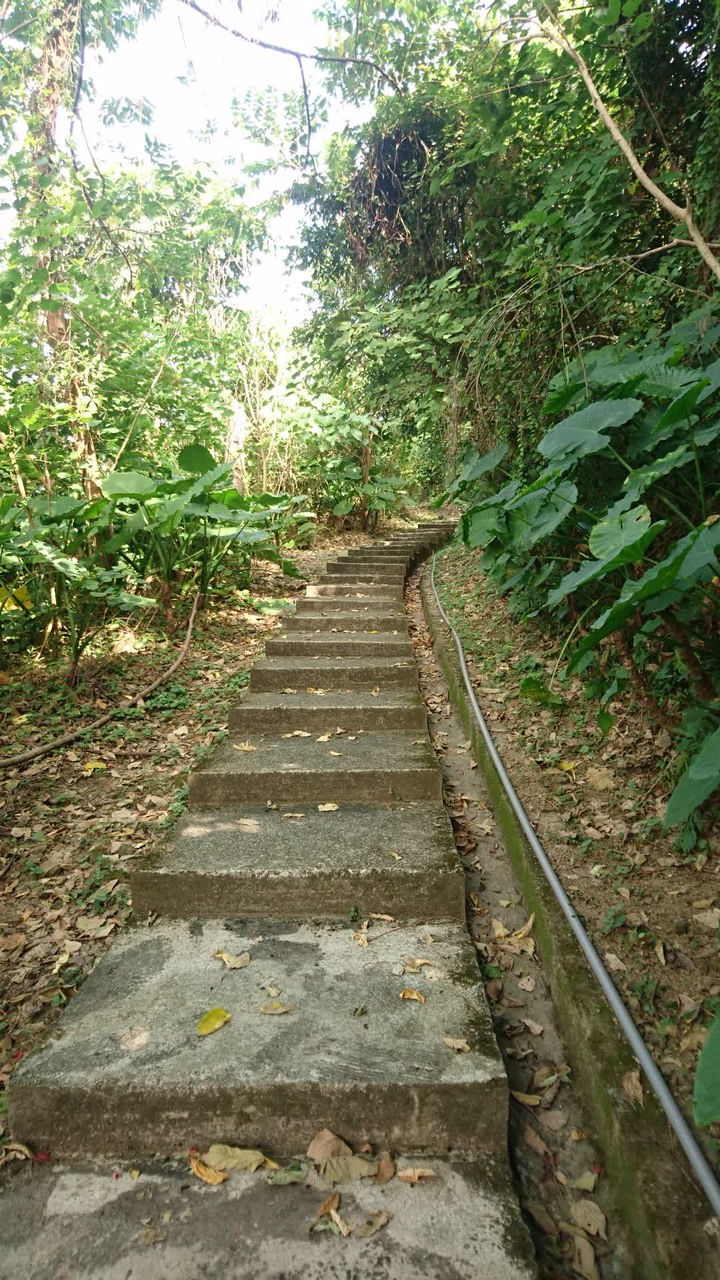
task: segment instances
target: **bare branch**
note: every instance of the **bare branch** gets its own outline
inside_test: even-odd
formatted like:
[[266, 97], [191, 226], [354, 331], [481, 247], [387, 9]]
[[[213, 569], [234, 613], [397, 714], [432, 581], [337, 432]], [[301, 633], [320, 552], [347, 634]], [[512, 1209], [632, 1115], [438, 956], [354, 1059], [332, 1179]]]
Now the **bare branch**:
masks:
[[554, 15], [545, 1], [540, 0], [548, 16], [541, 28], [543, 35], [558, 48], [569, 55], [577, 67], [588, 91], [595, 110], [640, 183], [653, 198], [676, 222], [684, 224], [691, 241], [716, 279], [720, 282], [720, 262], [695, 223], [689, 199], [684, 208], [671, 199], [649, 176], [629, 143], [616, 123], [602, 99], [585, 60], [558, 25]]
[[298, 60], [313, 61], [317, 63], [333, 63], [337, 64], [363, 66], [374, 70], [381, 78], [392, 86], [398, 94], [402, 94], [401, 85], [391, 73], [371, 59], [347, 56], [303, 52], [284, 46], [265, 41], [257, 37], [251, 36], [233, 27], [227, 25], [200, 5], [196, 0], [180, 0], [180, 2], [201, 15], [212, 25], [241, 40], [258, 48], [292, 57]]

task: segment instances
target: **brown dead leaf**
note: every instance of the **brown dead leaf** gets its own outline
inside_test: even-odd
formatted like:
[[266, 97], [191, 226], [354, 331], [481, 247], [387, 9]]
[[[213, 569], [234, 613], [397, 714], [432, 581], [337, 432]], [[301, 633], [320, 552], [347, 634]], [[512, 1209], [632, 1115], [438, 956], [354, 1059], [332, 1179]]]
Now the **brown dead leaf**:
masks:
[[568, 1113], [560, 1109], [540, 1111], [538, 1117], [543, 1127], [552, 1132], [558, 1132], [567, 1125], [568, 1117]]
[[527, 1124], [523, 1133], [523, 1139], [526, 1144], [539, 1155], [551, 1164], [553, 1163], [552, 1153], [544, 1141], [533, 1127]]
[[357, 1238], [367, 1238], [373, 1235], [390, 1221], [391, 1216], [386, 1210], [375, 1210], [368, 1214], [367, 1218], [361, 1223], [353, 1228], [353, 1235]]
[[421, 1004], [426, 1003], [426, 996], [414, 988], [404, 988], [400, 995], [400, 1000], [414, 1001]]
[[413, 1185], [429, 1180], [437, 1178], [438, 1174], [433, 1169], [425, 1167], [414, 1167], [400, 1170], [397, 1173], [398, 1179]]
[[320, 1170], [323, 1179], [327, 1184], [346, 1183], [376, 1176], [379, 1170], [379, 1162], [351, 1154], [342, 1154], [323, 1161]]
[[493, 931], [493, 936], [497, 939], [504, 939], [510, 937], [510, 932], [502, 922], [496, 919], [491, 919], [491, 927]]
[[396, 1164], [391, 1154], [387, 1151], [380, 1154], [378, 1158], [378, 1171], [375, 1179], [378, 1184], [383, 1185], [389, 1182], [394, 1178], [396, 1170]]
[[415, 973], [420, 972], [425, 967], [432, 967], [433, 962], [425, 959], [418, 958], [414, 959], [409, 959], [404, 961], [404, 973]]
[[353, 939], [360, 947], [368, 947], [368, 939], [367, 934], [360, 930], [353, 932]]
[[243, 752], [255, 752], [258, 748], [251, 744], [249, 740], [239, 744], [233, 744], [235, 750]]
[[530, 1019], [523, 1019], [523, 1024], [531, 1035], [536, 1036], [542, 1035], [544, 1031], [544, 1026]]
[[596, 1202], [588, 1198], [584, 1198], [573, 1203], [570, 1210], [570, 1216], [572, 1221], [590, 1236], [599, 1236], [603, 1241], [607, 1239], [606, 1229], [607, 1223], [605, 1215]]
[[278, 1168], [275, 1163], [267, 1158], [262, 1151], [255, 1149], [247, 1149], [224, 1144], [219, 1143], [211, 1145], [207, 1151], [201, 1155], [200, 1159], [208, 1169], [215, 1171], [225, 1171], [232, 1170], [253, 1172], [262, 1167], [269, 1167]]
[[226, 1172], [214, 1169], [209, 1166], [200, 1159], [194, 1155], [190, 1155], [190, 1166], [193, 1173], [197, 1178], [210, 1185], [218, 1185], [226, 1181], [228, 1176]]
[[225, 967], [232, 970], [246, 968], [250, 963], [251, 956], [247, 951], [236, 956], [224, 950], [220, 949], [213, 953], [213, 957], [223, 963]]
[[282, 819], [301, 819], [306, 816], [304, 812], [289, 812], [282, 814]]
[[261, 1014], [271, 1016], [279, 1016], [297, 1011], [298, 1007], [296, 1004], [284, 1004], [276, 1000], [271, 1001], [259, 1007], [258, 1012]]
[[627, 1100], [638, 1104], [644, 1107], [644, 1095], [641, 1081], [638, 1069], [627, 1072], [623, 1077], [622, 1084], [623, 1092]]
[[539, 1095], [532, 1094], [528, 1094], [515, 1090], [511, 1090], [511, 1094], [518, 1102], [529, 1107], [538, 1107], [541, 1105], [542, 1099]]
[[526, 975], [519, 979], [518, 985], [521, 990], [530, 993], [534, 991], [536, 984], [535, 979], [528, 975]]
[[524, 1203], [525, 1210], [529, 1213], [541, 1230], [550, 1235], [555, 1236], [559, 1234], [560, 1230], [558, 1224], [544, 1205], [538, 1201], [531, 1200]]
[[600, 1280], [600, 1273], [596, 1263], [594, 1250], [590, 1241], [584, 1236], [577, 1234], [573, 1234], [573, 1252], [572, 1265], [575, 1271], [585, 1280]]
[[465, 1053], [470, 1052], [470, 1046], [466, 1039], [458, 1039], [448, 1036], [443, 1036], [443, 1043], [449, 1048], [455, 1052], [460, 1053]]
[[332, 1212], [338, 1210], [340, 1203], [340, 1192], [334, 1189], [327, 1197], [320, 1206], [315, 1216], [317, 1220], [324, 1217], [329, 1217]]
[[322, 1129], [316, 1133], [309, 1145], [306, 1154], [308, 1158], [318, 1163], [339, 1156], [353, 1154], [350, 1146], [342, 1139], [327, 1129]]

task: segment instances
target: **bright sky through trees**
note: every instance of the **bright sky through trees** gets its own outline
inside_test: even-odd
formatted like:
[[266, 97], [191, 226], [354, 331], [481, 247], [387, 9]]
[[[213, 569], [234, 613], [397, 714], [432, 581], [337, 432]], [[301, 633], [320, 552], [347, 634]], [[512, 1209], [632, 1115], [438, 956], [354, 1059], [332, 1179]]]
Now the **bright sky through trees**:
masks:
[[[181, 165], [213, 168], [219, 173], [242, 181], [241, 165], [261, 158], [261, 148], [244, 137], [233, 121], [233, 103], [249, 91], [263, 92], [269, 85], [280, 93], [299, 90], [298, 64], [292, 58], [258, 49], [211, 26], [201, 16], [174, 0], [166, 0], [159, 14], [142, 25], [135, 40], [123, 42], [113, 54], [89, 55], [86, 73], [95, 88], [95, 100], [80, 107], [91, 151], [101, 166], [122, 163], [125, 157], [142, 162], [147, 132], [168, 148], [170, 153]], [[307, 310], [301, 272], [286, 273], [284, 261], [287, 244], [296, 238], [301, 214], [290, 206], [273, 222], [274, 244], [253, 267], [248, 278], [248, 305], [254, 310], [286, 313], [292, 321]], [[277, 21], [267, 21], [268, 0], [245, 0], [241, 13], [216, 5], [213, 10], [249, 34], [302, 50], [312, 50], [323, 40], [324, 30], [313, 18], [313, 0], [293, 0], [279, 5]], [[108, 127], [103, 120], [103, 105], [110, 99], [138, 104], [134, 121]], [[248, 199], [264, 199], [272, 190], [287, 189], [294, 175], [290, 171], [259, 180], [255, 197], [248, 187]], [[320, 72], [311, 64], [305, 66], [310, 89], [319, 88]], [[338, 102], [333, 113], [333, 128], [341, 127], [346, 113]], [[144, 102], [152, 107], [152, 122], [146, 126], [139, 120]]]

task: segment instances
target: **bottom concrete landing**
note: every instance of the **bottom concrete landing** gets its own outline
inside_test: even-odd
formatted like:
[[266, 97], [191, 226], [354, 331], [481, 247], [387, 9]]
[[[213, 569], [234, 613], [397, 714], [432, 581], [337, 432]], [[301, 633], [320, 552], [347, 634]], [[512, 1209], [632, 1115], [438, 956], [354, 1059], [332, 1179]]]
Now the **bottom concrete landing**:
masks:
[[152, 912], [178, 918], [344, 918], [347, 923], [352, 913], [382, 912], [407, 919], [465, 919], [464, 877], [444, 805], [347, 805], [335, 812], [318, 813], [316, 805], [301, 805], [286, 810], [246, 807], [187, 814], [170, 838], [132, 878], [133, 909], [140, 918]]
[[[65, 1012], [60, 1028], [46, 1047], [21, 1064], [12, 1081], [11, 1119], [14, 1138], [57, 1156], [76, 1154], [133, 1157], [145, 1153], [184, 1155], [188, 1147], [219, 1141], [261, 1148], [271, 1155], [292, 1155], [305, 1150], [314, 1133], [325, 1126], [358, 1144], [368, 1140], [381, 1149], [506, 1152], [508, 1090], [472, 943], [461, 923], [394, 927], [387, 922], [374, 925], [368, 946], [359, 946], [352, 927], [316, 927], [255, 921], [248, 927], [238, 923], [165, 922], [129, 930], [102, 959]], [[215, 1034], [199, 1037], [196, 1026], [206, 1012], [221, 1005], [233, 1017]], [[219, 950], [251, 956], [248, 967], [229, 971], [213, 956]], [[432, 965], [403, 977], [402, 966], [411, 958], [429, 959]], [[455, 1053], [443, 1043], [443, 1036], [466, 1039], [472, 1051]], [[275, 999], [292, 1010], [279, 1016], [260, 1012]], [[425, 1003], [400, 998], [404, 988], [414, 988], [426, 997]]]
[[[270, 1187], [262, 1170], [254, 1174], [233, 1173], [224, 1185], [212, 1188], [189, 1176], [187, 1165], [140, 1164], [139, 1178], [113, 1169], [71, 1170], [44, 1165], [29, 1165], [18, 1171], [4, 1197], [0, 1219], [0, 1251], [4, 1275], [41, 1280], [193, 1280], [353, 1280], [533, 1280], [537, 1277], [530, 1242], [510, 1184], [506, 1163], [501, 1157], [487, 1156], [466, 1161], [459, 1158], [423, 1160], [438, 1176], [416, 1187], [395, 1179], [383, 1187], [368, 1179], [343, 1186], [340, 1212], [347, 1223], [361, 1223], [378, 1210], [391, 1215], [388, 1224], [370, 1238], [309, 1235], [309, 1225], [329, 1191], [310, 1168], [306, 1184]], [[398, 1169], [413, 1165], [412, 1157], [400, 1159]]]

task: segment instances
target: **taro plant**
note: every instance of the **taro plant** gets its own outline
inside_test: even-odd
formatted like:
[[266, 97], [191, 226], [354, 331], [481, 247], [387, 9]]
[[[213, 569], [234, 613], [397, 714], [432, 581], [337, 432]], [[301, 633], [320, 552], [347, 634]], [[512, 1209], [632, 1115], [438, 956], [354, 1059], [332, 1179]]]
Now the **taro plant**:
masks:
[[[695, 362], [686, 361], [680, 340], [675, 336], [641, 352], [607, 347], [592, 352], [553, 384], [545, 408], [553, 418], [565, 414], [540, 440], [534, 478], [528, 484], [500, 472], [506, 450], [501, 446], [482, 458], [471, 448], [451, 494], [466, 505], [461, 526], [466, 544], [482, 548], [481, 563], [502, 591], [511, 593], [524, 609], [549, 614], [564, 632], [569, 674], [588, 670], [601, 681], [611, 644], [635, 680], [641, 674], [639, 653], [651, 650], [656, 660], [648, 665], [662, 675], [671, 659], [682, 669], [693, 704], [702, 708], [703, 731], [671, 796], [665, 816], [666, 826], [686, 825], [686, 839], [694, 843], [698, 808], [720, 785], [720, 461], [715, 441], [720, 437], [720, 360], [714, 359], [708, 342], [698, 342]], [[490, 475], [506, 480], [487, 492]]]

